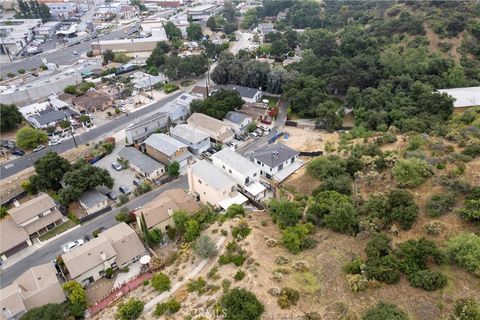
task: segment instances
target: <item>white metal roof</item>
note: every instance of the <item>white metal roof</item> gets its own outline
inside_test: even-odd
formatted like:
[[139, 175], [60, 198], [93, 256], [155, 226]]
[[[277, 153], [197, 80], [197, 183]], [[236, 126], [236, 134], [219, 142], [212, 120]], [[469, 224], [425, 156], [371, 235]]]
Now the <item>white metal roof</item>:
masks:
[[259, 182], [257, 181], [243, 188], [249, 193], [254, 196], [256, 196], [265, 190], [266, 190], [266, 187]]
[[229, 210], [228, 209], [231, 205], [236, 204], [242, 205], [244, 203], [248, 201], [248, 198], [243, 195], [244, 194], [238, 193], [236, 196], [229, 198], [223, 200], [218, 203], [219, 206], [225, 210]]

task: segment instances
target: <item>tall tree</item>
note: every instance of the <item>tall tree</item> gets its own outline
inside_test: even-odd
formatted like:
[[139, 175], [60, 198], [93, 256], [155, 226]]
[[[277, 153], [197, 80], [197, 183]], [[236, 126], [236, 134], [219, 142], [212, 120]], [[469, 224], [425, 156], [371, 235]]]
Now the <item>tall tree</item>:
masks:
[[187, 28], [187, 33], [188, 39], [193, 41], [197, 41], [201, 40], [203, 36], [201, 24], [191, 22]]
[[60, 156], [55, 152], [50, 151], [35, 161], [34, 165], [36, 176], [31, 176], [30, 182], [34, 182], [36, 190], [42, 190], [44, 191], [49, 189], [58, 190], [61, 188], [60, 182], [66, 172], [70, 170], [71, 166], [68, 160]]
[[173, 22], [169, 21], [164, 25], [165, 32], [169, 40], [180, 39], [182, 38], [182, 34], [181, 31]]
[[4, 132], [12, 130], [18, 127], [18, 126], [22, 121], [22, 114], [21, 114], [16, 106], [12, 104], [7, 105], [5, 104], [0, 104], [0, 132]]

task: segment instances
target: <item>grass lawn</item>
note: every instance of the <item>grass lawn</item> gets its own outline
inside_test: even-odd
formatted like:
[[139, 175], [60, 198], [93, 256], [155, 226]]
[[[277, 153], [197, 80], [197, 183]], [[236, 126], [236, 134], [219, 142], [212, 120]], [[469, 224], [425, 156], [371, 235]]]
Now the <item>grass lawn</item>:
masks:
[[68, 221], [56, 227], [39, 237], [39, 238], [40, 241], [44, 241], [49, 239], [57, 235], [62, 233], [71, 228], [75, 227], [77, 224], [70, 220], [68, 220]]
[[277, 104], [278, 98], [276, 97], [266, 96], [262, 96], [260, 100], [261, 101], [265, 99], [266, 99], [270, 102], [268, 102], [268, 107], [271, 108], [275, 107]]

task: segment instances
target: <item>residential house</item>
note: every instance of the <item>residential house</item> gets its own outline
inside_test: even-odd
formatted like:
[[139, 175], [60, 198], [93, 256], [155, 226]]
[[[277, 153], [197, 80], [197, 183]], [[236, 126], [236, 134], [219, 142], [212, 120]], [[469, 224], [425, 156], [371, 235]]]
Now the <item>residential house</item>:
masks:
[[18, 108], [23, 117], [31, 124], [38, 129], [44, 129], [48, 127], [54, 127], [61, 121], [66, 119], [70, 119], [78, 115], [75, 111], [71, 109], [69, 105], [65, 102], [61, 100], [55, 95], [51, 95], [48, 97], [48, 101], [35, 103]]
[[201, 130], [207, 133], [213, 141], [221, 143], [226, 142], [234, 138], [234, 132], [231, 126], [219, 120], [204, 114], [200, 113], [194, 113], [188, 118], [187, 123], [191, 126]]
[[197, 85], [193, 87], [190, 93], [195, 96], [201, 99], [205, 98], [207, 97], [207, 93], [208, 91], [206, 86], [203, 86]]
[[9, 257], [32, 245], [33, 244], [27, 232], [12, 219], [12, 217], [7, 215], [7, 216], [0, 220], [0, 247], [1, 259], [5, 261]]
[[271, 121], [271, 117], [268, 115], [269, 111], [268, 107], [261, 104], [253, 103], [245, 103], [238, 112], [245, 114], [250, 117], [251, 117], [253, 122], [254, 121], [261, 122], [267, 120], [267, 121]]
[[109, 268], [117, 268], [116, 260], [116, 253], [109, 239], [102, 233], [97, 237], [87, 242], [83, 245], [72, 250], [66, 253], [61, 256], [68, 271], [68, 278], [84, 285], [90, 284], [100, 279], [105, 275], [105, 271]]
[[187, 14], [191, 21], [200, 22], [206, 22], [210, 16], [213, 16], [217, 11], [218, 13], [219, 7], [215, 4], [206, 4], [202, 5], [191, 7], [187, 9]]
[[287, 177], [300, 168], [304, 163], [298, 159], [299, 153], [293, 149], [281, 143], [275, 143], [256, 150], [249, 155], [251, 161], [261, 167], [260, 173], [268, 179], [273, 179], [280, 182], [287, 178]]
[[442, 93], [447, 93], [450, 97], [454, 98], [454, 112], [462, 112], [471, 107], [480, 106], [480, 86], [475, 87], [456, 88], [450, 89], [439, 89], [435, 91]]
[[103, 111], [108, 108], [110, 108], [113, 104], [112, 98], [95, 90], [88, 90], [85, 94], [71, 99], [72, 104], [82, 113], [92, 113], [96, 111]]
[[271, 23], [259, 23], [257, 29], [258, 30], [261, 36], [263, 42], [265, 42], [265, 38], [268, 34], [273, 32], [277, 32], [274, 28], [273, 24]]
[[122, 222], [102, 232], [102, 235], [108, 239], [116, 254], [115, 262], [118, 268], [123, 268], [140, 259], [140, 257], [146, 253], [146, 249], [134, 229], [124, 222]]
[[110, 210], [111, 208], [108, 202], [108, 198], [103, 194], [96, 190], [90, 190], [83, 193], [78, 199], [81, 207], [83, 208], [87, 215], [93, 214], [101, 211], [104, 212]]
[[188, 167], [188, 177], [190, 193], [194, 195], [201, 203], [227, 209], [232, 203], [242, 204], [249, 200], [244, 196], [236, 191], [237, 182], [221, 170], [206, 160], [201, 160]]
[[133, 77], [131, 81], [134, 85], [134, 89], [141, 91], [145, 91], [153, 89], [156, 84], [160, 83], [164, 83], [167, 81], [167, 77], [163, 74], [160, 73], [159, 75], [155, 76], [150, 75], [142, 72], [136, 72]]
[[45, 4], [49, 7], [52, 18], [58, 20], [67, 20], [70, 18], [75, 16], [75, 15], [78, 11], [79, 10], [78, 5], [76, 2], [64, 2], [60, 3], [47, 3]]
[[165, 166], [145, 154], [137, 149], [133, 147], [125, 147], [117, 153], [118, 157], [128, 160], [128, 165], [130, 168], [149, 180], [154, 180], [160, 178], [165, 172]]
[[173, 213], [180, 210], [185, 211], [192, 214], [200, 210], [200, 207], [197, 203], [194, 198], [182, 189], [171, 189], [163, 192], [153, 200], [134, 212], [136, 216], [137, 226], [141, 225], [140, 220], [143, 213], [147, 228], [150, 230], [154, 228], [157, 228], [164, 233], [168, 231], [168, 229], [176, 226], [172, 218]]
[[170, 129], [170, 135], [174, 138], [187, 145], [190, 151], [195, 154], [198, 155], [204, 152], [210, 148], [211, 144], [209, 135], [201, 130], [187, 124], [179, 124]]
[[46, 232], [62, 222], [63, 217], [52, 198], [47, 193], [43, 193], [38, 196], [20, 205], [9, 210], [9, 214], [17, 225], [24, 229], [30, 238], [35, 238]]
[[188, 160], [192, 156], [188, 149], [187, 145], [165, 134], [161, 133], [159, 134], [153, 134], [148, 138], [144, 141], [146, 152], [147, 154], [156, 160], [167, 166], [176, 161], [180, 164], [181, 168], [187, 164]]
[[225, 90], [234, 91], [238, 92], [241, 97], [245, 102], [250, 103], [254, 103], [258, 101], [261, 97], [262, 93], [261, 88], [260, 89], [256, 89], [237, 85], [233, 85], [229, 84], [230, 85], [218, 85], [214, 87], [214, 90]]
[[138, 146], [153, 133], [163, 129], [167, 129], [169, 122], [169, 118], [168, 113], [163, 112], [159, 112], [152, 115], [145, 116], [142, 118], [135, 120], [125, 129], [126, 139], [126, 145], [130, 146], [133, 145]]
[[250, 161], [231, 149], [224, 149], [212, 155], [211, 159], [214, 166], [221, 170], [236, 182], [240, 189], [247, 193], [256, 200], [258, 200], [264, 197], [266, 188], [259, 182], [260, 178], [260, 167]]
[[186, 93], [182, 93], [181, 95], [161, 108], [162, 111], [168, 113], [171, 121], [174, 122], [182, 122], [186, 120], [190, 112], [190, 104], [196, 97], [190, 94]]
[[26, 312], [31, 309], [51, 303], [59, 304], [65, 301], [65, 295], [57, 277], [55, 268], [52, 263], [48, 263], [32, 267], [15, 280], [12, 284], [0, 290], [0, 305], [2, 309], [0, 318], [5, 320], [18, 319]]
[[231, 126], [235, 133], [240, 135], [246, 133], [249, 126], [252, 122], [252, 118], [242, 113], [233, 111], [229, 111], [223, 120], [226, 123]]

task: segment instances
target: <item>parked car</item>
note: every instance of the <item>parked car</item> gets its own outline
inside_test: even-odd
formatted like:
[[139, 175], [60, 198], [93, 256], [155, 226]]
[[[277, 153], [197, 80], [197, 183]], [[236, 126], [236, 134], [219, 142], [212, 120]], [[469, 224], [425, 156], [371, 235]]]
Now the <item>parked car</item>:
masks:
[[105, 194], [107, 197], [108, 198], [111, 200], [116, 200], [117, 198], [117, 194], [114, 192], [112, 191], [110, 191]]
[[63, 252], [66, 253], [84, 244], [84, 240], [83, 239], [79, 239], [77, 240], [68, 242], [68, 243], [63, 246]]
[[46, 148], [45, 147], [44, 145], [38, 145], [37, 148], [34, 149], [33, 152], [38, 152]]
[[120, 186], [119, 189], [119, 191], [123, 193], [128, 195], [129, 193], [130, 195], [131, 191], [127, 186]]
[[52, 146], [57, 145], [61, 143], [61, 140], [59, 139], [52, 139], [54, 140], [50, 140], [48, 144], [50, 146]]
[[10, 149], [12, 150], [16, 148], [16, 145], [14, 141], [4, 140], [3, 139], [0, 146], [5, 148]]
[[121, 106], [120, 111], [123, 113], [127, 113], [127, 112], [126, 108], [122, 107]]
[[258, 136], [259, 135], [255, 132], [252, 132], [251, 134], [250, 132], [250, 136], [254, 138], [257, 138]]
[[123, 170], [123, 166], [120, 164], [116, 162], [113, 162], [111, 165], [113, 169], [117, 170], [115, 171], [119, 171]]
[[142, 182], [138, 179], [135, 179], [134, 178], [133, 183], [135, 186], [139, 186], [141, 183]]
[[19, 149], [15, 149], [11, 150], [11, 154], [13, 155], [22, 156], [26, 153], [23, 150]]
[[[78, 55], [78, 52], [77, 51], [73, 51], [73, 55]], [[76, 43], [75, 42], [75, 44], [76, 44]]]

